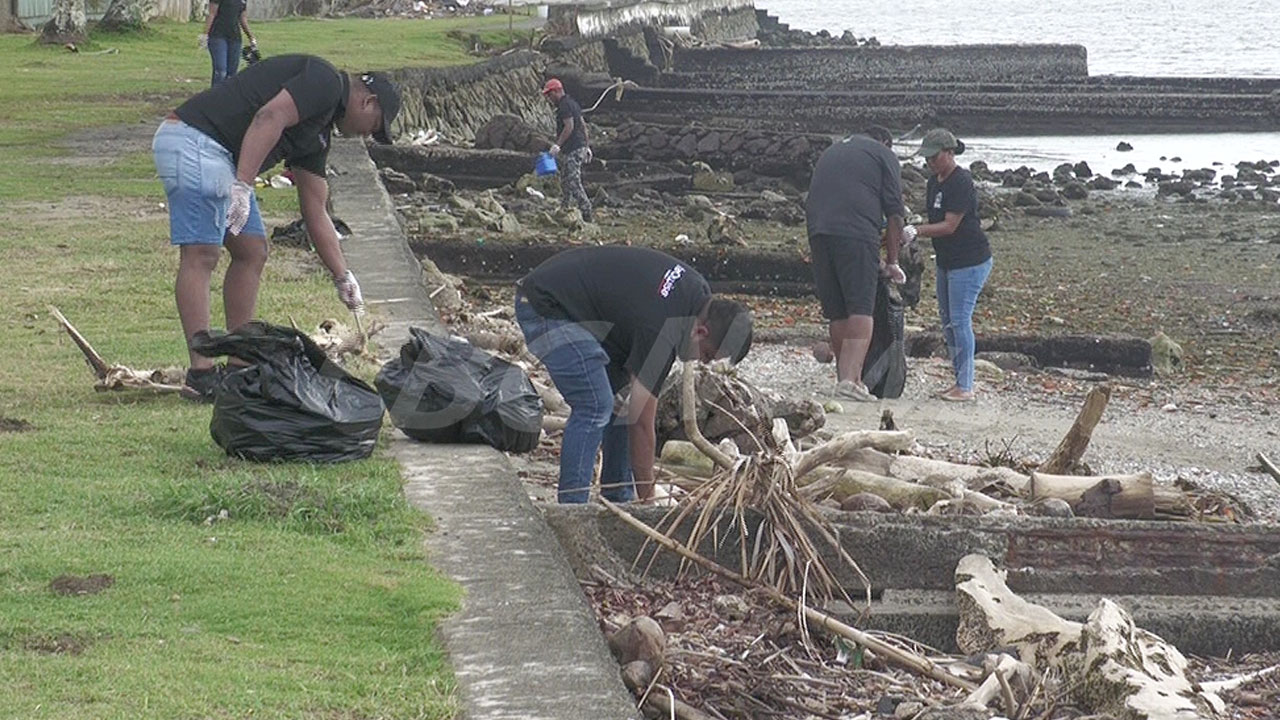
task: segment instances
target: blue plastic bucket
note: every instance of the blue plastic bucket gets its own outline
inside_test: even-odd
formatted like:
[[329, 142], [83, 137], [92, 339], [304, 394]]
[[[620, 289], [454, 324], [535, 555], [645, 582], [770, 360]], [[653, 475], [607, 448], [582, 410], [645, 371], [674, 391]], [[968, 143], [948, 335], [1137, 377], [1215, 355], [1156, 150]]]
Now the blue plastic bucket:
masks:
[[541, 152], [538, 156], [535, 162], [535, 174], [539, 176], [545, 176], [557, 173], [557, 166], [556, 159], [548, 152]]

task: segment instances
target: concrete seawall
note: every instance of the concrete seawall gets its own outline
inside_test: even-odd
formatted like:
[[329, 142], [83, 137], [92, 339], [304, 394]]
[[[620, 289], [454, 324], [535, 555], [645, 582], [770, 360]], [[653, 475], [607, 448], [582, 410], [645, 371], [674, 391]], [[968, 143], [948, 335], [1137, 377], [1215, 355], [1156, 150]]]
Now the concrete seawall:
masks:
[[983, 45], [798, 48], [769, 48], [750, 50], [723, 48], [702, 48], [682, 49], [675, 52], [672, 71], [692, 77], [683, 81], [689, 85], [767, 89], [814, 89], [845, 90], [859, 87], [869, 80], [915, 85], [943, 81], [982, 82], [1024, 82], [1038, 80], [1078, 80], [1088, 76], [1087, 52], [1083, 45]]

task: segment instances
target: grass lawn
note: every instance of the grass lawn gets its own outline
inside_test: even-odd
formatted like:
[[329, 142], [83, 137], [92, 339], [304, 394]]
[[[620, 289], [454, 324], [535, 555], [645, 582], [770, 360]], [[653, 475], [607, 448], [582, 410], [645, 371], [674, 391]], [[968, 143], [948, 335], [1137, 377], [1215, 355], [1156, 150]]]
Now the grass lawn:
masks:
[[[79, 54], [33, 44], [33, 36], [0, 36], [0, 62], [7, 70], [0, 91], [0, 262], [5, 269], [0, 303], [0, 577], [0, 718], [450, 718], [457, 710], [451, 674], [434, 635], [435, 621], [457, 607], [459, 589], [430, 570], [421, 551], [428, 521], [404, 502], [398, 468], [386, 457], [333, 467], [300, 464], [258, 465], [228, 459], [209, 437], [210, 409], [170, 397], [95, 393], [80, 354], [50, 318], [46, 305], [57, 304], [109, 361], [147, 368], [186, 363], [171, 291], [177, 252], [168, 246], [162, 190], [150, 162], [149, 134], [160, 113], [206, 85], [210, 59], [195, 47], [198, 25], [159, 23], [142, 35], [99, 35]], [[450, 30], [493, 32], [507, 21], [490, 18], [451, 21], [297, 20], [254, 24], [264, 53], [314, 52], [347, 69], [469, 62]], [[258, 315], [309, 329], [325, 318], [346, 316], [318, 262], [300, 250], [276, 249], [269, 264]], [[288, 221], [297, 213], [291, 191], [263, 191], [268, 223]], [[55, 578], [103, 574], [108, 587], [94, 594], [59, 594]], [[215, 326], [221, 311], [215, 286]]]

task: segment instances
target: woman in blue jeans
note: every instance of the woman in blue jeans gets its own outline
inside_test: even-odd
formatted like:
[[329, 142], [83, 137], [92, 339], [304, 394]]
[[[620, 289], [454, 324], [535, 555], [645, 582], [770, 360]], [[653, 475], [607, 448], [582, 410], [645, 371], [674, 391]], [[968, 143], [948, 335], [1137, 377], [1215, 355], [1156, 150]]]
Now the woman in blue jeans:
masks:
[[931, 238], [937, 265], [937, 294], [940, 319], [955, 374], [955, 383], [937, 394], [942, 400], [965, 403], [974, 399], [974, 363], [975, 341], [972, 318], [979, 295], [991, 271], [993, 262], [989, 242], [980, 224], [976, 189], [970, 171], [957, 166], [955, 156], [964, 152], [964, 144], [949, 131], [939, 128], [927, 132], [917, 154], [924, 156], [931, 173], [926, 190], [926, 208], [928, 223], [915, 228], [917, 235]]
[[200, 37], [201, 47], [206, 47], [210, 54], [212, 63], [211, 87], [215, 86], [236, 74], [240, 58], [242, 42], [241, 31], [249, 38], [250, 46], [256, 48], [256, 41], [248, 25], [246, 9], [247, 0], [220, 0], [209, 3], [204, 33]]

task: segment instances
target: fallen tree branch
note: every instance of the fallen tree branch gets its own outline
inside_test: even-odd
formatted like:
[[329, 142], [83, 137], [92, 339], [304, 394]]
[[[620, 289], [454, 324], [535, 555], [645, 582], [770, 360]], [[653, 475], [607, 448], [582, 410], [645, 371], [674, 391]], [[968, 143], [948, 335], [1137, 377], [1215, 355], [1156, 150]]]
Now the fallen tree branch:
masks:
[[731, 470], [735, 463], [730, 457], [711, 444], [702, 433], [697, 423], [696, 403], [696, 371], [693, 362], [686, 362], [683, 367], [682, 374], [682, 417], [685, 434], [694, 445], [717, 465], [727, 470]]
[[1051, 474], [1069, 474], [1078, 466], [1091, 440], [1091, 436], [1099, 421], [1109, 401], [1111, 389], [1109, 385], [1103, 384], [1093, 388], [1087, 393], [1083, 406], [1071, 427], [1049, 459], [1038, 468], [1040, 472]]
[[99, 380], [105, 380], [111, 368], [89, 343], [55, 306], [49, 305], [49, 309], [60, 324], [83, 353], [86, 361]]
[[1257, 457], [1263, 469], [1275, 479], [1280, 484], [1280, 470], [1264, 453], [1258, 452]]
[[806, 621], [865, 647], [887, 661], [904, 668], [968, 692], [976, 691], [977, 685], [967, 680], [952, 675], [928, 659], [893, 646], [794, 600], [771, 587], [728, 569], [690, 549], [683, 544], [666, 536], [630, 515], [608, 500], [601, 498], [603, 505], [626, 523], [660, 546], [742, 587], [758, 591], [790, 611], [801, 613]]

